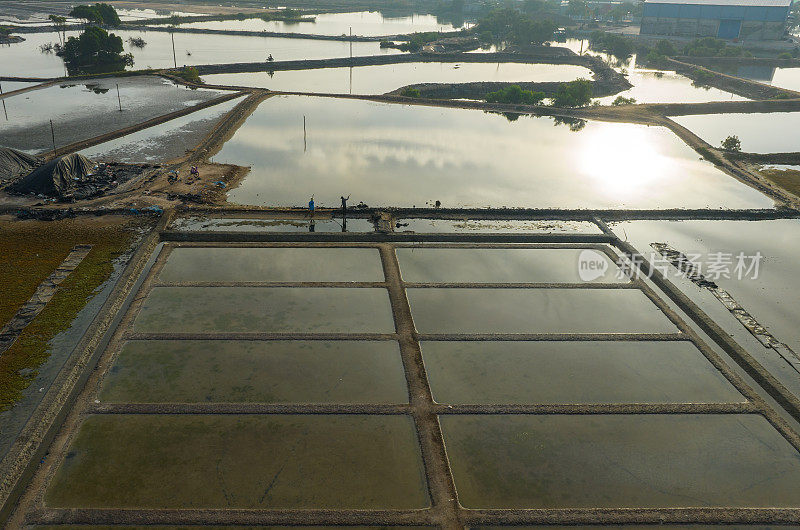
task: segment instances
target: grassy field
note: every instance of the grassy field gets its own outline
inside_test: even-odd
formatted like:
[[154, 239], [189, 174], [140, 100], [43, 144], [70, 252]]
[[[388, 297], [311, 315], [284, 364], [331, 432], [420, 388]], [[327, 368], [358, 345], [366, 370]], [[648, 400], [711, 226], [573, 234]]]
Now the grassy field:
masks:
[[6, 323], [36, 290], [37, 286], [53, 272], [65, 258], [73, 246], [79, 244], [92, 244], [93, 248], [82, 262], [63, 282], [54, 296], [39, 315], [26, 327], [13, 345], [0, 356], [0, 410], [7, 409], [14, 403], [36, 375], [36, 370], [50, 355], [49, 341], [59, 333], [67, 329], [78, 313], [113, 271], [113, 259], [129, 249], [144, 221], [137, 219], [117, 217], [100, 217], [88, 219], [69, 219], [51, 222], [35, 221], [14, 221], [9, 218], [0, 220], [0, 287], [3, 295], [0, 299], [0, 322]]
[[798, 197], [800, 197], [800, 171], [790, 170], [762, 169], [760, 173], [777, 185]]

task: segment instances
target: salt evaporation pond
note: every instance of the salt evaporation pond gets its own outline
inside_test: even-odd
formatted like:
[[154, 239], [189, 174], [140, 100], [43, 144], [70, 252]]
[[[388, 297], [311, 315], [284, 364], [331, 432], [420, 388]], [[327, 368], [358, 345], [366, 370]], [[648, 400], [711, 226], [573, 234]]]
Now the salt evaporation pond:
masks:
[[112, 161], [128, 163], [162, 163], [183, 155], [188, 150], [193, 149], [222, 117], [241, 101], [237, 98], [143, 130], [80, 151], [81, 154], [95, 161]]
[[[220, 96], [221, 92], [206, 89], [190, 90], [159, 77], [145, 76], [141, 77], [107, 78], [51, 86], [4, 98], [5, 113], [0, 114], [1, 133], [0, 144], [30, 152], [34, 152], [52, 149], [50, 119], [54, 127], [56, 146], [61, 146], [133, 125]], [[123, 111], [119, 110], [120, 101]]]
[[[261, 105], [213, 160], [252, 166], [252, 171], [228, 197], [233, 203], [261, 205], [304, 205], [312, 194], [320, 206], [337, 206], [340, 195], [352, 194], [351, 202], [363, 201], [369, 205], [426, 206], [439, 200], [444, 207], [547, 207], [582, 208], [770, 207], [773, 201], [729, 177], [701, 158], [667, 129], [628, 124], [589, 122], [578, 133], [565, 126], [556, 126], [552, 118], [521, 117], [513, 122], [502, 116], [478, 111], [296, 96], [272, 97]], [[304, 117], [307, 133], [304, 141]]]
[[796, 152], [800, 151], [800, 136], [797, 132], [800, 121], [800, 112], [780, 112], [776, 113], [738, 113], [680, 116], [671, 118], [676, 122], [692, 131], [713, 146], [720, 147], [722, 141], [730, 135], [736, 135], [741, 140], [741, 151], [756, 153]]
[[[800, 307], [797, 303], [797, 291], [791, 288], [800, 272], [800, 249], [796, 244], [800, 230], [800, 221], [793, 219], [763, 221], [635, 221], [616, 224], [613, 228], [616, 234], [629, 240], [648, 258], [652, 250], [649, 245], [654, 242], [666, 243], [688, 256], [698, 255], [702, 273], [709, 275], [707, 267], [712, 255], [718, 253], [731, 256], [731, 264], [727, 267], [730, 277], [710, 278], [726, 290], [771, 333], [780, 341], [786, 343], [796, 352], [800, 352], [800, 330], [797, 325], [800, 320]], [[752, 277], [753, 271], [740, 279], [734, 269], [739, 253], [748, 256], [762, 255], [756, 277]], [[731, 333], [737, 330], [748, 336], [745, 328], [731, 318], [732, 325]], [[709, 304], [726, 313], [722, 304], [708, 294]], [[671, 267], [670, 276], [677, 272]], [[683, 291], [691, 293], [692, 288]]]
[[630, 89], [611, 96], [596, 99], [603, 104], [610, 104], [619, 96], [635, 99], [637, 103], [702, 103], [716, 101], [744, 101], [746, 98], [716, 88], [695, 86], [689, 78], [672, 71], [656, 71], [636, 68], [629, 70], [627, 77], [630, 83], [634, 86]]
[[800, 91], [800, 68], [779, 68], [759, 66], [741, 66], [735, 70], [735, 75], [767, 84], [778, 87], [796, 91]]
[[[265, 62], [270, 53], [277, 60], [320, 59], [350, 57], [350, 42], [291, 38], [175, 33], [175, 43], [177, 66], [246, 62]], [[22, 77], [53, 77], [67, 75], [61, 58], [52, 53], [41, 53], [40, 45], [59, 41], [55, 33], [25, 34], [26, 41], [0, 47], [0, 75]], [[115, 29], [110, 32], [122, 37], [125, 51], [134, 55], [134, 69], [159, 68], [170, 68], [174, 66], [171, 37], [167, 31], [132, 31]], [[381, 48], [378, 42], [353, 42], [352, 55], [373, 55], [403, 53], [398, 50]], [[133, 47], [127, 40], [132, 37], [142, 37], [146, 43], [144, 48]], [[78, 32], [67, 32], [67, 37], [77, 36]]]
[[404, 34], [415, 32], [449, 32], [471, 27], [471, 23], [454, 24], [449, 22], [440, 22], [435, 15], [415, 15], [395, 17], [385, 16], [379, 12], [363, 11], [358, 12], [317, 14], [314, 22], [301, 22], [297, 23], [278, 21], [267, 21], [257, 18], [238, 20], [195, 22], [181, 24], [180, 27], [225, 30], [283, 32], [328, 35], [349, 35], [351, 30], [353, 35], [364, 36], [378, 36]]
[[206, 83], [216, 85], [250, 86], [268, 88], [272, 90], [334, 93], [379, 94], [391, 91], [408, 84], [425, 83], [456, 83], [486, 81], [506, 82], [515, 81], [570, 81], [581, 77], [591, 78], [592, 72], [585, 67], [572, 65], [502, 63], [471, 63], [407, 63], [373, 66], [278, 71], [273, 73], [261, 72], [257, 73], [217, 74], [202, 77]]

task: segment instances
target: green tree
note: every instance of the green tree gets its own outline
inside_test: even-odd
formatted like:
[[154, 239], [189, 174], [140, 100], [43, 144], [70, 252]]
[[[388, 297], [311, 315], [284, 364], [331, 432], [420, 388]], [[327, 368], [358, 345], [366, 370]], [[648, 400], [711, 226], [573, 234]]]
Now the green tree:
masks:
[[400, 96], [407, 97], [415, 98], [419, 98], [420, 97], [420, 93], [418, 89], [409, 86], [405, 88], [400, 92]]
[[97, 3], [91, 6], [89, 5], [80, 5], [76, 6], [70, 11], [69, 15], [74, 18], [82, 19], [89, 23], [103, 24], [115, 27], [121, 26], [121, 21], [115, 9], [111, 5], [104, 3]]
[[553, 99], [553, 106], [560, 107], [579, 107], [588, 105], [591, 101], [592, 95], [592, 83], [588, 80], [582, 78], [577, 80], [560, 84]]
[[94, 26], [90, 26], [78, 37], [70, 37], [66, 42], [63, 48], [59, 53], [69, 68], [74, 71], [91, 71], [98, 68], [122, 68], [133, 65], [133, 58], [131, 54], [123, 54], [123, 43], [121, 38], [114, 34], [110, 34], [104, 29]]
[[655, 52], [664, 56], [670, 57], [671, 56], [677, 55], [677, 51], [673, 44], [670, 41], [662, 39], [657, 42], [654, 48]]
[[487, 37], [491, 34], [491, 42], [507, 42], [518, 45], [541, 44], [552, 39], [556, 25], [549, 19], [532, 18], [512, 8], [493, 9], [477, 23], [474, 31], [481, 36], [482, 41], [487, 42]]
[[48, 19], [52, 22], [60, 41], [61, 45], [63, 46], [65, 39], [65, 33], [66, 19], [65, 17], [51, 14]]
[[542, 92], [536, 92], [528, 90], [524, 90], [518, 85], [510, 85], [500, 90], [486, 94], [485, 99], [489, 103], [504, 103], [534, 105], [538, 104], [543, 100], [546, 95]]
[[722, 148], [727, 151], [731, 151], [740, 152], [741, 150], [741, 142], [737, 135], [730, 135], [721, 142]]

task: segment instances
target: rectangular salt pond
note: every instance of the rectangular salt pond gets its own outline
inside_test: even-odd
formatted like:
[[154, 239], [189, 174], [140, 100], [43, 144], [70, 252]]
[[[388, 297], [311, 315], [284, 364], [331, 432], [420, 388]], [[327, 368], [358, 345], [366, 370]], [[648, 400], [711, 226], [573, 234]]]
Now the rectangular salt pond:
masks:
[[[552, 118], [522, 117], [510, 123], [504, 116], [479, 111], [283, 95], [263, 102], [212, 160], [253, 166], [251, 171], [227, 197], [233, 203], [272, 206], [304, 206], [313, 193], [319, 206], [338, 206], [340, 196], [350, 194], [352, 203], [362, 201], [371, 206], [432, 206], [437, 199], [445, 207], [678, 208], [701, 207], [751, 208], [772, 206], [771, 200], [716, 169], [665, 128], [615, 123], [589, 122], [577, 132], [555, 124]], [[305, 143], [303, 128], [304, 116], [306, 120]]]
[[399, 509], [425, 508], [430, 504], [413, 420], [407, 416], [334, 415], [99, 415], [86, 418], [46, 494], [45, 502], [48, 507], [125, 508], [147, 509], [190, 508]]
[[657, 71], [637, 69], [631, 69], [627, 77], [633, 88], [611, 96], [596, 99], [602, 104], [609, 105], [618, 97], [634, 98], [637, 103], [700, 103], [718, 101], [743, 101], [747, 98], [712, 87], [693, 86], [691, 79], [671, 71]]
[[[264, 62], [271, 53], [276, 61], [306, 59], [317, 59], [349, 57], [351, 50], [349, 42], [291, 38], [181, 33], [174, 33], [177, 66], [247, 62]], [[54, 54], [41, 53], [40, 48], [42, 44], [58, 42], [58, 38], [55, 33], [25, 34], [26, 41], [6, 46], [0, 46], [0, 62], [3, 66], [3, 75], [25, 77], [55, 77], [67, 75], [62, 59]], [[134, 55], [134, 69], [161, 68], [173, 68], [174, 63], [170, 33], [165, 31], [139, 31], [113, 29], [109, 32], [122, 38], [125, 52]], [[379, 47], [379, 42], [352, 42], [353, 56], [403, 53], [398, 50]], [[128, 40], [133, 37], [142, 38], [146, 43], [144, 48], [133, 47]], [[79, 32], [67, 32], [67, 37], [77, 36]]]
[[172, 250], [164, 267], [159, 275], [159, 282], [214, 282], [218, 281], [257, 282], [380, 282], [384, 281], [382, 264], [378, 250], [374, 248], [271, 248], [179, 247]]
[[[800, 352], [800, 307], [795, 286], [800, 272], [800, 247], [796, 244], [800, 236], [800, 220], [794, 219], [760, 221], [634, 221], [615, 224], [613, 229], [617, 235], [627, 239], [649, 258], [652, 242], [664, 242], [688, 256], [698, 256], [695, 262], [704, 274], [717, 253], [730, 257], [729, 277], [710, 278], [729, 293], [769, 332], [796, 352]], [[739, 277], [735, 269], [739, 254], [746, 257], [760, 255], [757, 270]], [[745, 328], [736, 321], [735, 328], [746, 334]], [[726, 312], [719, 302], [712, 298], [712, 304]], [[670, 267], [669, 276], [676, 274], [676, 268]], [[727, 267], [723, 261], [723, 271]]]
[[526, 221], [504, 220], [472, 220], [412, 219], [401, 219], [396, 223], [395, 232], [438, 233], [463, 232], [482, 233], [582, 233], [597, 234], [602, 233], [598, 226], [591, 222], [575, 221]]
[[780, 68], [757, 66], [742, 66], [736, 69], [735, 75], [737, 76], [755, 80], [770, 85], [795, 91], [800, 91], [800, 68]]
[[[2, 142], [4, 146], [31, 152], [37, 152], [52, 149], [53, 142], [49, 120], [53, 120], [56, 146], [62, 146], [126, 127], [218, 97], [222, 92], [202, 89], [190, 90], [160, 77], [106, 78], [88, 81], [71, 82], [30, 91], [3, 99], [9, 121], [5, 121], [5, 114], [0, 114], [0, 121], [3, 125]], [[119, 84], [119, 99], [116, 91]], [[120, 99], [123, 111], [119, 110]]]
[[800, 135], [794, 133], [800, 125], [800, 112], [779, 112], [775, 113], [742, 113], [676, 116], [671, 119], [687, 128], [715, 147], [719, 148], [723, 140], [730, 135], [737, 135], [741, 141], [741, 148], [742, 152], [763, 153], [786, 152], [800, 152]]
[[439, 416], [460, 503], [467, 508], [561, 508], [761, 507], [800, 507], [800, 455], [763, 417], [755, 415], [505, 415]]
[[376, 227], [370, 219], [347, 219], [343, 222], [341, 218], [317, 219], [265, 219], [182, 217], [174, 220], [169, 229], [183, 231], [236, 232], [321, 232], [325, 233], [338, 232], [374, 232]]
[[408, 403], [407, 387], [398, 345], [395, 341], [134, 341], [126, 343], [106, 376], [100, 398], [104, 402], [164, 403], [254, 402], [275, 403]]
[[95, 161], [113, 161], [127, 163], [163, 163], [185, 155], [187, 151], [195, 148], [224, 115], [242, 101], [239, 97], [192, 113], [140, 131], [84, 149], [79, 153]]
[[28, 82], [8, 81], [0, 81], [0, 85], [3, 94], [35, 86], [42, 83], [40, 82]]
[[702, 355], [690, 342], [622, 342], [600, 341], [578, 342], [470, 342], [426, 341], [421, 343], [422, 354], [434, 398], [438, 403], [457, 404], [624, 403], [741, 402], [745, 399]]
[[582, 258], [605, 264], [605, 273], [591, 281], [600, 282], [626, 282], [627, 277], [618, 278], [619, 267], [602, 252], [590, 249], [536, 249], [416, 248], [397, 248], [396, 252], [403, 280], [407, 282], [422, 283], [530, 283], [582, 282], [579, 272]]
[[462, 21], [457, 22], [441, 21], [434, 15], [422, 14], [415, 14], [408, 16], [388, 17], [379, 12], [362, 11], [360, 12], [332, 13], [315, 14], [315, 22], [302, 22], [296, 23], [280, 21], [267, 21], [257, 18], [240, 20], [193, 22], [182, 24], [178, 27], [244, 31], [258, 31], [331, 35], [350, 35], [367, 36], [383, 36], [421, 32], [450, 32], [458, 29], [471, 27], [473, 24]]
[[468, 334], [501, 333], [519, 334], [534, 333], [647, 333], [677, 332], [676, 328], [666, 317], [641, 291], [633, 289], [505, 289], [483, 288], [412, 288], [407, 290], [415, 325], [420, 333], [431, 334], [464, 333]]
[[393, 333], [395, 328], [387, 291], [377, 288], [210, 287], [157, 287], [152, 290], [135, 321], [134, 331], [146, 333], [171, 332], [196, 333], [219, 332], [276, 332]]
[[279, 91], [295, 91], [329, 93], [374, 94], [387, 93], [409, 84], [428, 83], [503, 82], [518, 82], [571, 81], [582, 77], [590, 79], [593, 73], [583, 66], [567, 65], [504, 63], [430, 63], [425, 62], [343, 68], [328, 68], [308, 70], [291, 70], [271, 72], [205, 75], [203, 79], [207, 84], [216, 85], [247, 86], [261, 87]]

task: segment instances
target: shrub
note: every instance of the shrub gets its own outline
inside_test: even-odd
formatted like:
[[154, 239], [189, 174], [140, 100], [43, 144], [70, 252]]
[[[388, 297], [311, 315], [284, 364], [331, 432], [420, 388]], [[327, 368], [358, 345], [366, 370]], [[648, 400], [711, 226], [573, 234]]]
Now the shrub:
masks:
[[114, 7], [105, 3], [97, 3], [93, 6], [87, 5], [79, 5], [74, 7], [69, 14], [71, 17], [85, 20], [90, 23], [104, 24], [109, 26], [118, 27], [121, 25], [121, 21]]
[[653, 50], [657, 53], [664, 56], [673, 56], [677, 54], [677, 51], [673, 44], [670, 41], [662, 39], [657, 42]]
[[784, 53], [780, 53], [777, 57], [778, 59], [782, 59], [789, 60], [793, 59], [793, 57], [791, 53], [789, 52], [782, 52]]
[[534, 105], [538, 104], [544, 99], [545, 95], [543, 92], [536, 92], [528, 90], [524, 90], [518, 85], [511, 85], [497, 91], [485, 94], [485, 100], [490, 103], [502, 103], [521, 104]]
[[413, 87], [407, 86], [400, 92], [400, 95], [404, 97], [419, 98], [420, 94], [419, 90]]
[[590, 37], [590, 47], [595, 50], [606, 52], [620, 59], [625, 59], [633, 54], [634, 50], [634, 45], [632, 40], [616, 34], [599, 31], [594, 31]]
[[592, 83], [585, 79], [579, 79], [577, 80], [560, 84], [553, 99], [553, 106], [560, 107], [575, 107], [586, 106], [591, 102], [592, 94]]
[[637, 99], [633, 98], [627, 98], [623, 96], [618, 96], [612, 103], [612, 105], [616, 106], [623, 105], [635, 104]]
[[741, 152], [741, 142], [737, 135], [730, 135], [721, 142], [722, 148], [727, 151]]
[[103, 66], [123, 67], [133, 65], [133, 58], [131, 54], [123, 54], [123, 43], [120, 37], [112, 33], [110, 34], [102, 28], [90, 26], [78, 37], [70, 37], [66, 42], [62, 50], [57, 53], [63, 57], [68, 66], [73, 69], [89, 68]]

